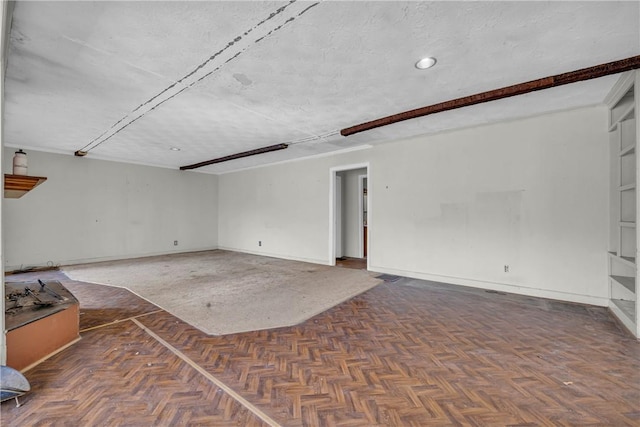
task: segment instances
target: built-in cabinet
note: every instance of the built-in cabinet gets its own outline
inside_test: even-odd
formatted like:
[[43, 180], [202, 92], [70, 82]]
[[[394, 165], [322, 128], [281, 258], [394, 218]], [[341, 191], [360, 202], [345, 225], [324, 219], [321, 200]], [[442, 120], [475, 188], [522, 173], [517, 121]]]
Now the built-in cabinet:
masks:
[[608, 259], [609, 263], [609, 308], [625, 327], [637, 337], [640, 337], [640, 302], [638, 298], [638, 287], [637, 283], [638, 235], [637, 229], [639, 208], [637, 197], [640, 167], [636, 150], [640, 133], [639, 122], [636, 118], [640, 105], [640, 72], [633, 71], [623, 74], [605, 101], [609, 107], [609, 127], [611, 160], [610, 207], [610, 235]]

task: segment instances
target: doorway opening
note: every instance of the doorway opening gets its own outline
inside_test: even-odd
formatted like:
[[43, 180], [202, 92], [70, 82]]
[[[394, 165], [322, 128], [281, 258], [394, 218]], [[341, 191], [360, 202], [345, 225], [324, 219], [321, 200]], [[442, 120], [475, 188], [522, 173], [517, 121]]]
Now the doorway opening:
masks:
[[370, 196], [369, 163], [364, 163], [330, 168], [330, 205], [329, 264], [341, 266], [349, 268], [368, 269], [369, 249], [369, 236], [371, 219], [370, 210]]

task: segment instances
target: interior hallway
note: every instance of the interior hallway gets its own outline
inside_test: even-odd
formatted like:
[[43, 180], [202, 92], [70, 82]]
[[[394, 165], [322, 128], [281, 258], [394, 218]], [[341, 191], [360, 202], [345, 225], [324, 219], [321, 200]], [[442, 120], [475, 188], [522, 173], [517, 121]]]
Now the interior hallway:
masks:
[[14, 275], [11, 280], [60, 280], [81, 300], [81, 341], [26, 372], [33, 391], [22, 398], [23, 406], [16, 408], [12, 400], [2, 404], [2, 424], [8, 426], [39, 425], [269, 425], [304, 426], [325, 425], [373, 426], [378, 425], [636, 425], [640, 419], [640, 348], [635, 340], [620, 330], [606, 309], [406, 279], [382, 284], [297, 326], [216, 337], [207, 335], [123, 289], [71, 281], [59, 272]]

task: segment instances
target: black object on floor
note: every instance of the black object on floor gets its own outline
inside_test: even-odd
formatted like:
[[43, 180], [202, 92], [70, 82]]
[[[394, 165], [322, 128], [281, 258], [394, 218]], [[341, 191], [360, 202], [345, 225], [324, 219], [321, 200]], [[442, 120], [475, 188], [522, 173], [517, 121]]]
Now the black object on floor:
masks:
[[381, 274], [383, 275], [376, 276], [376, 278], [384, 280], [386, 282], [395, 282], [401, 279], [403, 277], [387, 274]]

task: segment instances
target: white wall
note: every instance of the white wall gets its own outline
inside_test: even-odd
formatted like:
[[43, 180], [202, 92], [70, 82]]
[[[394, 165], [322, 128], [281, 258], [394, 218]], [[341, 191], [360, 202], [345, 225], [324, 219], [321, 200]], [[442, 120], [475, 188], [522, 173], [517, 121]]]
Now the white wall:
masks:
[[[29, 174], [47, 176], [49, 180], [21, 199], [5, 199], [2, 213], [4, 217], [5, 268], [10, 270], [25, 265], [64, 264], [221, 247], [234, 250], [321, 263], [330, 264], [329, 203], [330, 167], [369, 162], [370, 240], [369, 266], [375, 271], [568, 300], [607, 305], [606, 271], [608, 188], [608, 140], [605, 107], [594, 107], [384, 144], [370, 149], [215, 176], [29, 151]], [[4, 172], [9, 172], [13, 149], [4, 151]]]
[[219, 210], [219, 246], [230, 249], [329, 264], [329, 167], [370, 161], [368, 189], [370, 201], [370, 269], [407, 276], [587, 303], [606, 305], [606, 271], [608, 188], [608, 136], [606, 130], [606, 110], [604, 106], [557, 113], [380, 145], [368, 150], [220, 175]]
[[[337, 164], [349, 164], [356, 163], [348, 160], [361, 158], [363, 150], [338, 156], [321, 157], [313, 160], [287, 163], [220, 175], [219, 180], [219, 225], [218, 232], [220, 248], [296, 260], [325, 264], [331, 264], [329, 246], [329, 187], [330, 179], [329, 168]], [[257, 245], [260, 240], [263, 246]]]
[[[29, 175], [46, 176], [48, 180], [20, 199], [5, 199], [3, 207], [5, 254], [5, 271], [23, 266], [53, 264], [67, 264], [217, 248], [217, 176], [127, 164], [32, 151], [27, 151]], [[5, 149], [4, 173], [10, 173], [13, 149]], [[178, 240], [178, 246], [173, 245], [174, 240]]]
[[[606, 270], [608, 186], [608, 151], [605, 107], [598, 107], [554, 114], [411, 140], [405, 143], [380, 146], [376, 151], [377, 158], [388, 159], [387, 167], [376, 167], [370, 191], [374, 193], [372, 240], [372, 266], [385, 271], [409, 274], [417, 277], [578, 301], [606, 304]], [[504, 265], [509, 265], [510, 273], [504, 273]]]
[[317, 162], [297, 162], [227, 174], [219, 175], [219, 210], [218, 243], [220, 248], [320, 263], [327, 263], [328, 223], [328, 202], [329, 182], [327, 168], [327, 159]]

